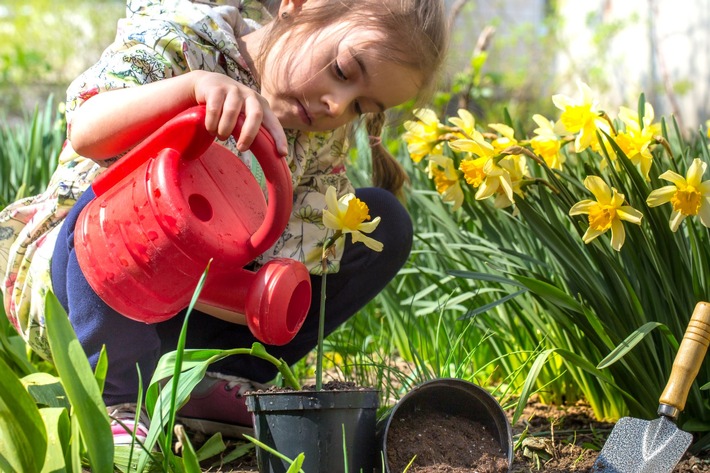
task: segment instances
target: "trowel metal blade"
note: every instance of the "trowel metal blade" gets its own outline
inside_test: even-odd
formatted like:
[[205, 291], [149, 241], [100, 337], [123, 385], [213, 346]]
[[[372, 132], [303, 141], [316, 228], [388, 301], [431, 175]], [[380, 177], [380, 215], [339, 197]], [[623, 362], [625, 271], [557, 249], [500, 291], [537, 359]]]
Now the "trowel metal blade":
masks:
[[655, 420], [651, 421], [627, 417], [620, 419], [609, 436], [591, 471], [595, 473], [668, 473], [672, 471], [689, 446], [692, 440], [692, 435], [679, 429], [669, 418], [662, 416]]

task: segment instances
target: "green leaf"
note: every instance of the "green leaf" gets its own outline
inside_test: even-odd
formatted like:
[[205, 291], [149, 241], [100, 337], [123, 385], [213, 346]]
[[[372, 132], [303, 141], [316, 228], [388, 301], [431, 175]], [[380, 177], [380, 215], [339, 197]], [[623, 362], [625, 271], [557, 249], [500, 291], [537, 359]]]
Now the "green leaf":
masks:
[[552, 285], [545, 282], [516, 274], [510, 276], [512, 277], [520, 282], [532, 292], [537, 295], [548, 300], [553, 303], [564, 308], [582, 313], [583, 309], [579, 303], [567, 293]]
[[64, 310], [53, 293], [48, 292], [45, 298], [45, 306], [47, 333], [53, 359], [68, 398], [72, 406], [72, 418], [77, 420], [88, 453], [93, 473], [113, 472], [113, 438], [110, 427], [110, 423], [100, 391], [89, 363]]
[[516, 422], [522, 414], [525, 407], [530, 396], [533, 394], [536, 381], [549, 356], [555, 353], [556, 349], [547, 349], [540, 353], [535, 359], [529, 371], [520, 394], [520, 398], [512, 417], [512, 423]]
[[42, 372], [37, 372], [24, 377], [21, 381], [24, 386], [33, 397], [38, 405], [70, 409], [70, 404], [63, 387], [59, 378], [48, 373]]
[[677, 341], [668, 328], [664, 324], [657, 322], [648, 322], [633, 332], [608, 355], [600, 361], [596, 368], [601, 369], [607, 368], [621, 359], [650, 333], [655, 329], [659, 328], [664, 331], [671, 341], [673, 346], [677, 349], [679, 345]]
[[294, 460], [287, 472], [288, 473], [296, 473], [300, 472], [303, 464], [305, 460], [305, 455], [301, 452]]
[[210, 437], [198, 450], [196, 453], [198, 460], [201, 461], [205, 460], [220, 454], [227, 448], [223, 440], [220, 431]]
[[457, 320], [463, 320], [471, 318], [479, 314], [487, 311], [521, 295], [527, 292], [527, 290], [521, 290], [489, 303], [468, 312]]
[[[250, 453], [255, 447], [254, 443], [242, 443], [229, 453], [226, 455], [224, 457], [220, 463], [228, 463], [232, 461], [242, 457]], [[218, 464], [212, 466], [217, 467], [220, 465]]]
[[42, 418], [34, 400], [4, 360], [0, 357], [0, 414], [0, 466], [3, 471], [15, 471], [25, 473], [33, 473], [41, 471], [47, 447], [47, 439], [44, 425]]
[[[291, 465], [287, 473], [304, 473], [301, 468], [304, 458], [304, 454], [300, 453], [297, 458], [293, 460], [284, 455], [273, 448], [258, 440], [250, 436], [245, 434], [244, 437], [248, 440], [256, 445], [256, 446], [285, 461]], [[294, 464], [300, 457], [300, 461], [297, 466], [294, 470]]]
[[[172, 382], [168, 381], [164, 388], [160, 391], [160, 383], [157, 382], [150, 385], [146, 394], [146, 407], [151, 419], [151, 423], [147, 437], [144, 444], [147, 449], [152, 449], [158, 440], [166, 425], [170, 422], [174, 412], [171, 412], [170, 406], [173, 405], [173, 392], [174, 386]], [[180, 407], [185, 403], [190, 393], [203, 377], [210, 363], [205, 362], [192, 368], [184, 373], [180, 378], [177, 384], [177, 391], [175, 397], [175, 406]], [[148, 459], [143, 455], [138, 464], [138, 471], [141, 471]]]
[[254, 342], [252, 345], [251, 350], [253, 355], [259, 357], [264, 358], [269, 356], [265, 348], [262, 344], [258, 342]]
[[182, 446], [182, 462], [185, 472], [186, 473], [201, 473], [202, 471], [199, 464], [198, 458], [192, 445], [182, 426], [176, 426], [176, 435], [178, 440]]
[[460, 270], [450, 270], [446, 273], [452, 276], [457, 277], [482, 281], [498, 282], [498, 283], [520, 287], [524, 287], [521, 283], [506, 277], [498, 276], [493, 274], [470, 271]]
[[101, 350], [98, 358], [96, 367], [94, 371], [94, 375], [100, 392], [103, 393], [104, 386], [107, 374], [108, 366], [108, 360], [106, 350], [104, 345]]
[[70, 449], [69, 444], [71, 433], [71, 425], [67, 409], [55, 407], [41, 409], [40, 412], [47, 431], [47, 447], [45, 461], [42, 471], [49, 473], [58, 473], [67, 471], [67, 467], [65, 460]]

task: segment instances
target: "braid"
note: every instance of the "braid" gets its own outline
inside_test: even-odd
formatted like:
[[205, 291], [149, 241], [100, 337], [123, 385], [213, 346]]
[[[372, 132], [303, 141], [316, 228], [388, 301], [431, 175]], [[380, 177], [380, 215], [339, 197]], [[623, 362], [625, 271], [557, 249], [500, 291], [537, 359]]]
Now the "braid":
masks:
[[401, 199], [403, 196], [402, 189], [405, 183], [409, 181], [407, 174], [399, 162], [386, 150], [381, 141], [381, 135], [385, 120], [385, 113], [377, 113], [375, 114], [369, 114], [365, 123], [366, 129], [370, 139], [370, 145], [372, 156], [372, 160], [373, 182], [375, 186], [383, 188], [391, 192]]

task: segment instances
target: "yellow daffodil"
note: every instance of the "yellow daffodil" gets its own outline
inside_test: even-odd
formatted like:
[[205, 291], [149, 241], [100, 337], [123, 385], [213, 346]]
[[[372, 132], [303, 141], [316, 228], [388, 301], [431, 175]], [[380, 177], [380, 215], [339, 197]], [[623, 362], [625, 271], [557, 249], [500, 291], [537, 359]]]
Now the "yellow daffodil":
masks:
[[434, 181], [437, 192], [441, 195], [441, 199], [445, 202], [449, 202], [453, 204], [452, 210], [456, 210], [461, 207], [464, 197], [460, 182], [459, 175], [454, 166], [454, 163], [452, 159], [442, 155], [432, 155], [429, 159], [428, 169], [429, 177]]
[[588, 85], [582, 82], [578, 82], [578, 87], [581, 97], [578, 99], [573, 99], [565, 95], [559, 94], [553, 96], [552, 100], [556, 107], [562, 110], [560, 118], [556, 125], [555, 131], [559, 134], [569, 133], [570, 134], [577, 134], [575, 141], [575, 150], [577, 154], [597, 142], [596, 132], [599, 126], [603, 126], [603, 122], [600, 117], [596, 102], [592, 96], [592, 92]]
[[449, 146], [453, 151], [470, 153], [476, 157], [484, 158], [490, 158], [498, 154], [493, 146], [481, 136], [473, 139], [460, 139], [449, 142]]
[[514, 137], [514, 130], [510, 127], [504, 124], [496, 123], [487, 125], [498, 133], [498, 137], [490, 142], [493, 147], [498, 154], [510, 146], [514, 146], [518, 144], [517, 140]]
[[[509, 155], [499, 161], [498, 166], [507, 172], [511, 182], [513, 193], [518, 195], [524, 198], [524, 194], [521, 186], [524, 180], [528, 175], [527, 160], [524, 155]], [[514, 205], [514, 201], [509, 196], [502, 186], [499, 186], [494, 204], [494, 208], [505, 208]]]
[[692, 163], [688, 170], [685, 178], [672, 171], [666, 171], [658, 177], [673, 182], [673, 185], [662, 187], [651, 192], [647, 199], [647, 203], [651, 208], [670, 202], [674, 208], [669, 219], [670, 227], [673, 232], [677, 231], [681, 222], [688, 216], [698, 215], [702, 224], [710, 228], [710, 181], [702, 181], [702, 177], [707, 167], [706, 163], [697, 158]]
[[486, 176], [484, 170], [485, 164], [492, 158], [484, 157], [462, 160], [459, 165], [459, 169], [463, 172], [465, 181], [474, 188], [478, 188], [483, 182]]
[[461, 131], [452, 133], [459, 138], [464, 139], [483, 139], [483, 138], [480, 132], [475, 129], [475, 118], [467, 109], [460, 109], [457, 111], [458, 117], [450, 117], [448, 121]]
[[706, 134], [709, 139], [710, 137], [710, 120], [708, 120], [705, 122], [706, 130]]
[[340, 232], [344, 234], [351, 234], [353, 243], [358, 242], [362, 242], [369, 248], [375, 251], [382, 251], [383, 247], [382, 243], [364, 235], [366, 233], [371, 233], [378, 225], [381, 217], [377, 217], [370, 222], [369, 208], [364, 202], [357, 198], [352, 193], [346, 194], [338, 199], [336, 191], [334, 187], [330, 186], [326, 192], [325, 200], [327, 208], [323, 210], [323, 223], [326, 227]]
[[[645, 115], [640, 123], [637, 112], [627, 107], [620, 107], [620, 111], [618, 117], [625, 125], [625, 130], [618, 133], [614, 138], [618, 145], [629, 159], [635, 164], [639, 166], [641, 172], [648, 181], [648, 174], [653, 161], [653, 157], [651, 153], [650, 146], [655, 140], [655, 136], [660, 132], [660, 124], [653, 123], [654, 117], [654, 110], [650, 103], [646, 103], [645, 108]], [[613, 151], [609, 155], [614, 156]]]
[[402, 136], [407, 145], [408, 150], [411, 158], [415, 163], [419, 163], [426, 155], [436, 152], [440, 146], [440, 136], [442, 132], [442, 126], [435, 112], [429, 109], [418, 109], [413, 113], [418, 120], [409, 120], [404, 123], [404, 127], [407, 131]]
[[[484, 164], [483, 171], [485, 177], [483, 181], [475, 195], [475, 200], [483, 200], [495, 194], [501, 190], [507, 199], [513, 203], [513, 185], [511, 177], [508, 171], [496, 163], [494, 159], [490, 159]], [[505, 161], [505, 158], [500, 160]]]
[[618, 193], [616, 189], [609, 187], [599, 176], [587, 176], [583, 184], [595, 196], [596, 200], [583, 200], [574, 205], [569, 211], [569, 215], [588, 214], [589, 227], [583, 236], [584, 243], [588, 244], [600, 235], [611, 229], [611, 245], [614, 250], [619, 251], [625, 242], [625, 231], [622, 221], [626, 221], [639, 225], [643, 216], [639, 211], [630, 206], [623, 205], [625, 198], [623, 194]]
[[532, 118], [539, 127], [532, 131], [537, 135], [530, 141], [534, 152], [540, 156], [551, 169], [561, 169], [565, 159], [564, 155], [560, 152], [561, 148], [561, 144], [560, 137], [554, 132], [554, 122], [539, 114], [535, 114]]
[[484, 140], [477, 140], [468, 139], [464, 140], [455, 140], [448, 145], [455, 151], [471, 153], [476, 158], [461, 160], [460, 167], [467, 182], [478, 189], [475, 195], [475, 200], [483, 200], [495, 194], [500, 187], [511, 202], [513, 198], [513, 188], [510, 176], [507, 171], [496, 164], [494, 157], [499, 154], [491, 144]]

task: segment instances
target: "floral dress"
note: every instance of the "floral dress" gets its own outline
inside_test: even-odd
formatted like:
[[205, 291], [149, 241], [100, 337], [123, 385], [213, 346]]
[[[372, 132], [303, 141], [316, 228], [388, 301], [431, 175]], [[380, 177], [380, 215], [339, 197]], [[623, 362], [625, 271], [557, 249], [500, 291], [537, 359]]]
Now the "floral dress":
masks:
[[[255, 0], [128, 0], [125, 18], [119, 21], [116, 39], [104, 52], [98, 62], [72, 82], [67, 91], [66, 116], [70, 131], [73, 114], [83, 102], [104, 91], [140, 85], [183, 74], [196, 69], [220, 72], [258, 91], [259, 87], [238, 49], [235, 38], [245, 34], [271, 17]], [[0, 271], [5, 311], [12, 324], [33, 349], [44, 356], [49, 356], [44, 323], [44, 296], [52, 289], [50, 270], [51, 259], [58, 232], [69, 210], [97, 175], [121, 157], [116, 157], [99, 163], [78, 155], [67, 140], [60, 154], [57, 168], [47, 188], [42, 194], [15, 202], [0, 212]], [[320, 249], [326, 236], [321, 217], [327, 187], [334, 186], [340, 195], [354, 191], [345, 175], [346, 143], [344, 128], [329, 133], [309, 133], [286, 130], [289, 146], [288, 162], [292, 173], [294, 196], [293, 212], [287, 227], [273, 247], [257, 259], [257, 265], [276, 257], [287, 257], [303, 261], [312, 273], [320, 272]], [[238, 154], [234, 139], [221, 143], [250, 165], [255, 159], [248, 153]], [[336, 260], [329, 271], [337, 271], [339, 264]]]

